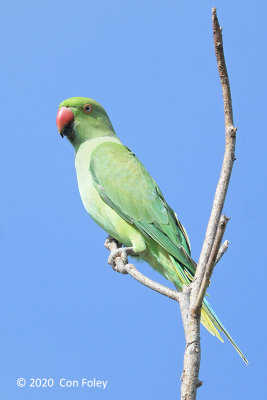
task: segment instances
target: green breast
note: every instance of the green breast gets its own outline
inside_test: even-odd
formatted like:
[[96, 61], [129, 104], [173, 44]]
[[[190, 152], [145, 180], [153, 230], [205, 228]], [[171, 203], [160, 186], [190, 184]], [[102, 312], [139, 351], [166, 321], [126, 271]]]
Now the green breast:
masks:
[[114, 234], [114, 222], [118, 217], [116, 213], [102, 200], [94, 186], [93, 180], [89, 169], [92, 153], [97, 146], [107, 141], [120, 143], [119, 138], [103, 137], [89, 140], [83, 143], [79, 148], [76, 154], [75, 161], [75, 165], [79, 190], [83, 204], [86, 210], [95, 221], [99, 225], [110, 234]]

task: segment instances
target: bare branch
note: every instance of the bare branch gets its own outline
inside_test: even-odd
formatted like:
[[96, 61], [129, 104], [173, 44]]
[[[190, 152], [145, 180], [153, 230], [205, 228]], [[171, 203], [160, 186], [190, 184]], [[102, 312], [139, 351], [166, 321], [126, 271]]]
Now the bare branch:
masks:
[[231, 95], [229, 81], [224, 56], [223, 48], [222, 31], [219, 25], [215, 7], [212, 10], [212, 19], [214, 42], [215, 52], [217, 63], [223, 94], [225, 121], [225, 153], [221, 173], [217, 187], [202, 249], [193, 282], [191, 283], [190, 310], [188, 316], [189, 340], [184, 357], [184, 366], [181, 393], [181, 400], [195, 400], [197, 388], [199, 384], [198, 376], [199, 372], [201, 352], [200, 351], [200, 319], [202, 300], [209, 282], [219, 249], [220, 243], [221, 232], [217, 232], [227, 192], [235, 157], [235, 145], [237, 128], [233, 126], [233, 117]]
[[185, 351], [183, 369], [181, 391], [181, 400], [194, 400], [196, 397], [197, 388], [200, 387], [198, 375], [199, 377], [200, 359], [201, 355], [200, 350], [200, 318], [192, 317], [188, 310], [188, 339]]
[[194, 285], [192, 285], [191, 300], [191, 307], [195, 312], [200, 311], [200, 306], [198, 303], [198, 311], [196, 308], [196, 303], [198, 295], [202, 282], [207, 264], [209, 260], [219, 223], [227, 192], [235, 157], [235, 153], [236, 130], [238, 129], [233, 126], [233, 116], [229, 81], [224, 57], [223, 48], [222, 33], [217, 17], [215, 7], [212, 10], [212, 18], [214, 41], [215, 51], [221, 84], [223, 92], [223, 96], [225, 115], [225, 153], [221, 173], [217, 187], [211, 212], [210, 218], [208, 224], [205, 238], [194, 278]]
[[183, 285], [183, 289], [182, 292], [179, 293], [179, 302], [181, 313], [183, 324], [185, 336], [186, 343], [186, 347], [188, 344], [190, 339], [189, 336], [188, 317], [190, 301], [190, 296], [191, 288], [185, 285]]
[[195, 305], [195, 308], [201, 308], [202, 302], [204, 298], [207, 289], [210, 283], [210, 279], [214, 268], [215, 267], [217, 258], [221, 243], [229, 218], [224, 215], [222, 216], [221, 216], [219, 224], [216, 235], [210, 256], [209, 261], [206, 267], [204, 275], [202, 282]]
[[179, 294], [178, 292], [156, 282], [147, 277], [138, 271], [134, 265], [132, 264], [127, 264], [125, 267], [128, 274], [141, 283], [146, 286], [153, 290], [178, 302], [180, 301]]

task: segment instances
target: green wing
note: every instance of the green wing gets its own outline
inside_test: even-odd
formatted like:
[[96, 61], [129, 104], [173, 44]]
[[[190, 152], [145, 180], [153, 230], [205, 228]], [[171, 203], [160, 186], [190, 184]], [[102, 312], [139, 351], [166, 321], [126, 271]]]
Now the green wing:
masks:
[[103, 200], [123, 218], [128, 222], [135, 225], [143, 234], [154, 239], [158, 243], [175, 258], [188, 268], [190, 272], [194, 275], [196, 265], [190, 256], [190, 244], [185, 230], [170, 207], [165, 200], [158, 186], [142, 164], [128, 148], [120, 144], [107, 142], [100, 145], [93, 151], [90, 166], [90, 170], [94, 180], [95, 186]]

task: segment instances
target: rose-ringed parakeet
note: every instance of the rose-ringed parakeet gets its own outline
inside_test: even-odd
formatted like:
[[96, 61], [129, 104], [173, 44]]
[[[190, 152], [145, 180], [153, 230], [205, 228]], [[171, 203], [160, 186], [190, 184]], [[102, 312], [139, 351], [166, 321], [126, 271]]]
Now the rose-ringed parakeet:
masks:
[[[174, 212], [168, 204], [156, 183], [134, 153], [122, 144], [115, 132], [107, 114], [101, 105], [92, 99], [80, 97], [74, 97], [61, 102], [57, 115], [57, 126], [62, 137], [66, 136], [75, 149], [75, 164], [80, 194], [85, 208], [97, 224], [114, 238], [125, 245], [124, 249], [130, 255], [138, 255], [166, 278], [174, 284], [179, 292], [184, 284], [189, 285], [195, 273], [196, 265], [192, 259], [189, 240], [185, 230]], [[206, 300], [204, 299], [201, 312], [201, 321], [207, 330], [222, 341], [219, 331], [223, 332], [246, 363], [247, 360]], [[115, 257], [119, 253], [111, 255], [111, 261]]]

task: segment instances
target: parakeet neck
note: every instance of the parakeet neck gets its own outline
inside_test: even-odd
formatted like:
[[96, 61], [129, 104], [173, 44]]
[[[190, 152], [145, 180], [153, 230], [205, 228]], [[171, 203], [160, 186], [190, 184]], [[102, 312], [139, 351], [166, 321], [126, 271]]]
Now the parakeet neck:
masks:
[[116, 134], [111, 124], [110, 125], [110, 126], [105, 125], [104, 127], [103, 125], [97, 126], [84, 126], [84, 124], [80, 125], [75, 123], [74, 127], [74, 131], [76, 132], [73, 138], [70, 139], [71, 142], [74, 148], [76, 153], [77, 153], [81, 145], [85, 142], [90, 141], [97, 138], [117, 138]]

